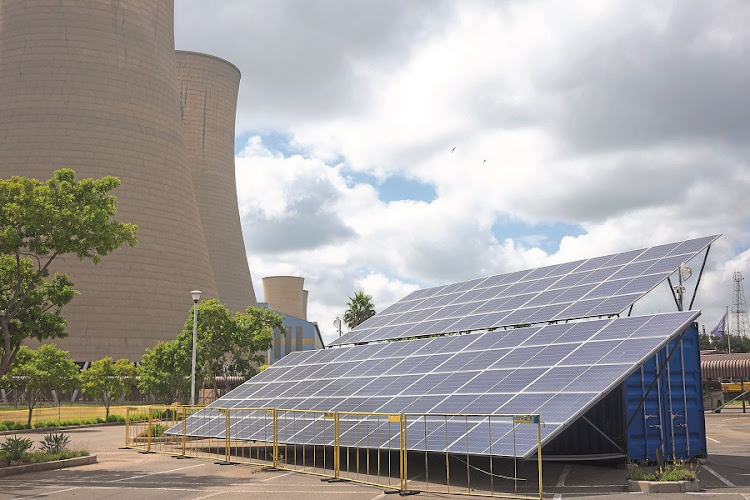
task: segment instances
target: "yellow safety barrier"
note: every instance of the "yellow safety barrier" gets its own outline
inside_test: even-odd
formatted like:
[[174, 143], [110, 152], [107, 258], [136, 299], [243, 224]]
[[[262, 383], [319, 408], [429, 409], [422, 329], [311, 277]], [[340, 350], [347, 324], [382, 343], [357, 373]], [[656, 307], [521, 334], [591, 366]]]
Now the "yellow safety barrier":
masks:
[[[539, 415], [442, 414], [394, 414], [363, 412], [340, 412], [271, 408], [230, 408], [173, 406], [127, 407], [126, 418], [126, 446], [146, 452], [171, 454], [178, 457], [195, 457], [215, 460], [219, 463], [242, 463], [317, 475], [332, 481], [350, 481], [383, 487], [392, 492], [408, 493], [425, 492], [525, 499], [542, 499], [541, 422]], [[514, 457], [536, 441], [537, 463], [520, 460]]]

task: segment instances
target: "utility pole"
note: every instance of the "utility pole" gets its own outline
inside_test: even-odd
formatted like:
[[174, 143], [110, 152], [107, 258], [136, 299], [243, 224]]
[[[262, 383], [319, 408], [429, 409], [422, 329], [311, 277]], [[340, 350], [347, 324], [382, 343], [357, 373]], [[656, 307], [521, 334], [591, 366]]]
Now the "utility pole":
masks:
[[733, 291], [733, 297], [731, 314], [732, 318], [732, 326], [731, 331], [736, 335], [743, 337], [750, 335], [750, 321], [748, 317], [747, 307], [742, 282], [743, 278], [741, 272], [734, 272], [733, 277], [734, 282]]

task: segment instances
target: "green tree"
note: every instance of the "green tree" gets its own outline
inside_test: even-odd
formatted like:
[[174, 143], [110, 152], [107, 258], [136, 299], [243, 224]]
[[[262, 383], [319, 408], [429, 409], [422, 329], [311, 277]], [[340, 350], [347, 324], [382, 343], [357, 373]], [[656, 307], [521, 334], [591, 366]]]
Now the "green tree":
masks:
[[142, 359], [138, 372], [139, 376], [138, 387], [143, 394], [151, 394], [157, 399], [168, 405], [185, 399], [190, 390], [191, 351], [183, 344], [175, 340], [166, 342], [160, 342], [152, 349], [147, 349]]
[[[271, 347], [274, 328], [284, 332], [283, 317], [270, 309], [258, 308], [248, 308], [245, 312], [233, 313], [216, 299], [211, 299], [198, 304], [198, 324], [196, 358], [196, 381], [204, 381], [209, 377], [215, 394], [218, 398], [217, 377], [230, 374], [249, 377], [258, 372], [257, 367], [265, 361], [263, 352]], [[192, 308], [183, 329], [177, 340], [187, 352], [192, 352], [193, 310]], [[202, 387], [202, 383], [196, 382], [196, 387]]]
[[50, 277], [50, 266], [60, 256], [69, 255], [98, 264], [101, 257], [125, 244], [134, 245], [137, 226], [111, 220], [116, 211], [116, 198], [108, 194], [120, 184], [116, 177], [105, 177], [99, 180], [87, 179], [76, 181], [74, 170], [63, 169], [55, 172], [52, 178], [44, 183], [38, 180], [15, 176], [0, 182], [0, 325], [3, 337], [0, 347], [0, 377], [7, 373], [17, 355], [24, 340], [31, 337], [40, 340], [65, 336], [65, 321], [60, 309], [72, 300], [76, 293], [71, 282], [66, 275], [57, 273]]
[[7, 386], [23, 386], [28, 409], [28, 424], [30, 427], [34, 407], [44, 393], [51, 390], [62, 391], [75, 389], [79, 382], [79, 368], [72, 360], [68, 359], [68, 352], [57, 348], [54, 344], [47, 344], [39, 347], [36, 351], [23, 345], [19, 350], [14, 363], [3, 379], [3, 384]]
[[[745, 353], [750, 352], [750, 338], [739, 335], [728, 334], [721, 337], [710, 335], [710, 345], [709, 349], [713, 349], [728, 352], [731, 343], [731, 353]], [[705, 344], [701, 343], [701, 349], [703, 349]]]
[[365, 291], [359, 290], [354, 296], [349, 298], [349, 302], [347, 304], [347, 308], [344, 314], [344, 321], [349, 328], [354, 328], [376, 314], [372, 300], [372, 296], [363, 292]]
[[97, 399], [101, 399], [106, 409], [106, 416], [108, 418], [112, 401], [127, 395], [136, 380], [137, 370], [135, 365], [126, 359], [119, 359], [115, 361], [110, 357], [106, 357], [92, 363], [88, 369], [80, 373], [82, 391]]

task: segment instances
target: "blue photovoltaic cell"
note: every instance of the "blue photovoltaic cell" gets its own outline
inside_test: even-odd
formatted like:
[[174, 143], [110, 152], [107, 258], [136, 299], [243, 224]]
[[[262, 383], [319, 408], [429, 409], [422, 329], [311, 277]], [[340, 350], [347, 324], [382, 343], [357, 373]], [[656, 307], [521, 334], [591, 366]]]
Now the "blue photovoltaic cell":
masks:
[[[478, 417], [444, 417], [443, 413], [480, 414], [492, 413], [541, 414], [545, 430], [543, 440], [551, 439], [572, 420], [584, 412], [694, 320], [700, 313], [688, 311], [640, 317], [618, 318], [426, 339], [305, 352], [284, 358], [284, 363], [275, 364], [187, 420], [188, 435], [222, 438], [225, 431], [225, 419], [214, 408], [243, 408], [286, 407], [300, 410], [376, 412], [381, 413], [418, 413], [407, 417], [410, 428], [416, 429], [431, 421], [428, 436], [410, 438], [408, 445], [420, 450], [452, 451], [468, 444], [470, 454], [486, 454], [491, 446], [494, 455], [527, 457], [536, 450], [535, 426], [518, 426], [535, 431], [517, 430], [515, 446], [501, 423], [482, 426]], [[288, 429], [293, 417], [297, 423], [303, 414], [279, 411], [280, 440], [286, 443], [333, 444], [333, 429], [322, 413], [304, 414], [306, 419], [294, 433]], [[365, 422], [341, 414], [342, 429], [349, 440], [352, 435], [361, 435], [359, 446], [378, 448], [398, 447], [398, 430], [387, 431], [384, 423], [367, 420], [368, 424], [383, 431], [379, 436], [365, 431]], [[236, 413], [230, 431], [232, 439], [267, 439], [274, 432], [264, 411]]]
[[506, 327], [515, 327], [533, 323], [618, 315], [677, 270], [680, 265], [706, 249], [719, 235], [714, 235], [579, 261], [481, 278], [415, 291], [330, 344], [341, 345]]

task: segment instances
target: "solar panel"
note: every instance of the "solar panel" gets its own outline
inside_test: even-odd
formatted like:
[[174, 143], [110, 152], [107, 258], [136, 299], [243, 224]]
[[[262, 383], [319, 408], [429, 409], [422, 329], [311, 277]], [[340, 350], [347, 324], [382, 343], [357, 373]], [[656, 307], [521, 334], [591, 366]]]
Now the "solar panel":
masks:
[[[422, 437], [409, 442], [410, 449], [432, 451], [461, 451], [466, 453], [526, 457], [536, 452], [536, 426], [516, 426], [514, 443], [510, 422], [489, 421], [484, 417], [462, 417], [455, 421], [439, 413], [477, 413], [542, 414], [544, 443], [589, 408], [698, 317], [700, 312], [688, 311], [636, 317], [605, 319], [522, 328], [506, 332], [487, 332], [390, 343], [375, 348], [370, 345], [305, 352], [284, 363], [276, 363], [186, 421], [188, 435], [224, 438], [225, 419], [215, 408], [283, 408], [301, 410], [419, 413], [424, 415], [407, 417], [407, 431]], [[286, 443], [333, 445], [333, 435], [324, 430], [329, 423], [319, 414], [289, 430], [288, 422], [293, 416], [279, 413], [279, 440]], [[375, 417], [350, 417], [344, 414], [341, 419], [363, 447], [387, 448], [399, 429]], [[258, 422], [266, 418], [262, 411], [236, 419], [230, 432], [233, 439], [260, 439], [269, 430]], [[354, 446], [353, 442], [342, 436], [341, 446]]]
[[332, 346], [425, 336], [545, 322], [615, 315], [622, 312], [677, 270], [682, 263], [690, 260], [720, 236], [714, 235], [573, 262], [504, 274], [415, 291], [331, 343]]

